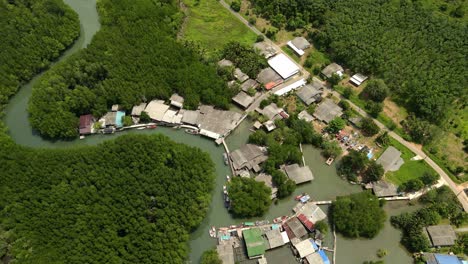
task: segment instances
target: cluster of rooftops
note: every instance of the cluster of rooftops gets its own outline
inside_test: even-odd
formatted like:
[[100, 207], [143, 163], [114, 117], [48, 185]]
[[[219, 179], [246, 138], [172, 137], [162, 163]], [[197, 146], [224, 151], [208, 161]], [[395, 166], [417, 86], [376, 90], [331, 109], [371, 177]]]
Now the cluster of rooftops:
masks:
[[[214, 139], [218, 139], [227, 135], [236, 127], [241, 120], [242, 115], [236, 112], [219, 110], [209, 105], [202, 105], [196, 110], [190, 110], [182, 109], [184, 101], [183, 97], [177, 94], [173, 94], [167, 104], [164, 100], [153, 100], [147, 103], [142, 103], [133, 107], [131, 111], [132, 122], [137, 125], [143, 112], [146, 112], [153, 122], [170, 126], [184, 125], [197, 131], [203, 135]], [[98, 120], [100, 129], [118, 129], [123, 127], [122, 119], [126, 115], [125, 111], [119, 110], [119, 105], [114, 105], [111, 110]], [[90, 115], [85, 115], [80, 117], [80, 134], [84, 135], [93, 133], [93, 124], [96, 120]]]
[[[281, 217], [282, 220], [278, 221], [274, 224], [263, 225], [256, 227], [251, 227], [249, 223], [245, 223], [244, 227], [235, 227], [226, 231], [223, 231], [223, 235], [219, 236], [217, 250], [220, 257], [225, 264], [231, 264], [239, 262], [243, 263], [246, 261], [254, 259], [261, 263], [267, 263], [264, 257], [265, 251], [281, 247], [287, 244], [291, 244], [294, 254], [305, 263], [314, 264], [326, 264], [330, 263], [329, 259], [321, 247], [323, 236], [315, 227], [316, 222], [326, 219], [326, 214], [315, 204], [310, 202], [304, 204], [300, 203], [294, 209], [295, 215]], [[308, 237], [311, 232], [314, 239]]]
[[[268, 153], [266, 148], [252, 144], [247, 144], [242, 146], [242, 147], [231, 152], [229, 156], [231, 161], [232, 166], [236, 175], [244, 177], [249, 177], [251, 176], [250, 172], [259, 173], [262, 169], [260, 165], [268, 159]], [[314, 177], [312, 172], [308, 166], [299, 167], [299, 164], [293, 164], [289, 165], [283, 165], [281, 168], [289, 178], [297, 184], [313, 181]], [[272, 191], [272, 199], [276, 197], [277, 189], [275, 185], [273, 184], [271, 175], [265, 173], [261, 173], [255, 177], [255, 181], [264, 182]]]

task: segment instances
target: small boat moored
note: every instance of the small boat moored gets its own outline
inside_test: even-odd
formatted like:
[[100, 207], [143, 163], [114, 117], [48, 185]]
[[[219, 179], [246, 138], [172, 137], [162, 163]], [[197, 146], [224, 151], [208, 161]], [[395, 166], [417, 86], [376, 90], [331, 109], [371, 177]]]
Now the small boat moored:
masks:
[[215, 226], [212, 226], [209, 231], [209, 233], [210, 237], [215, 238], [216, 238], [216, 230]]

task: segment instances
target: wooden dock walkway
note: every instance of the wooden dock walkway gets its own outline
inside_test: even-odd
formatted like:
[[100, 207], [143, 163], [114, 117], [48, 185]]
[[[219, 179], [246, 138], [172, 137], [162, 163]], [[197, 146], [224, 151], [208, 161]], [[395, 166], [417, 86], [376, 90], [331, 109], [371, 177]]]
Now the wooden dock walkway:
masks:
[[312, 201], [312, 203], [315, 203], [317, 205], [327, 205], [332, 204], [333, 201], [331, 200], [327, 200], [325, 201]]
[[224, 139], [222, 139], [222, 143], [224, 147], [226, 155], [227, 155], [228, 164], [231, 170], [232, 176], [236, 175], [235, 174], [234, 168], [232, 162], [230, 158], [230, 152], [228, 147]]

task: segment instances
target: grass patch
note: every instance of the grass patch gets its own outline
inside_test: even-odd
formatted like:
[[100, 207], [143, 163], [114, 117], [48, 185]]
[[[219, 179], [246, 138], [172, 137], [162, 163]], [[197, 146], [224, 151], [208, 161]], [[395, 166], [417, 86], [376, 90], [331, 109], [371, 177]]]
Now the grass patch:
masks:
[[310, 53], [306, 60], [308, 65], [311, 65], [311, 69], [317, 66], [320, 67], [324, 65], [328, 65], [331, 62], [327, 54], [315, 49], [313, 49]]
[[281, 47], [282, 50], [298, 63], [300, 63], [300, 57], [291, 49], [287, 46], [285, 46]]
[[412, 179], [416, 179], [421, 177], [425, 172], [431, 172], [435, 173], [430, 166], [426, 164], [424, 160], [415, 161], [409, 160], [416, 155], [407, 148], [394, 139], [390, 137], [390, 144], [396, 148], [402, 153], [401, 157], [404, 159], [404, 163], [397, 172], [387, 172], [385, 176], [388, 180], [398, 185], [399, 185]]
[[[405, 137], [405, 133], [402, 128], [383, 112], [380, 112], [376, 119], [386, 126], [388, 128], [393, 131], [397, 134], [404, 138]], [[358, 94], [354, 93], [350, 96], [349, 100], [360, 108], [367, 112], [366, 105], [366, 101], [360, 98]], [[337, 92], [343, 95], [344, 90], [345, 86], [344, 86], [339, 85], [334, 87]]]
[[212, 55], [218, 50], [222, 48], [227, 43], [231, 41], [236, 41], [251, 46], [256, 40], [257, 36], [245, 25], [235, 17], [216, 0], [202, 0], [198, 2], [194, 0], [183, 0], [189, 9], [189, 16], [186, 28], [184, 34], [184, 38], [201, 44], [206, 50], [208, 55]]

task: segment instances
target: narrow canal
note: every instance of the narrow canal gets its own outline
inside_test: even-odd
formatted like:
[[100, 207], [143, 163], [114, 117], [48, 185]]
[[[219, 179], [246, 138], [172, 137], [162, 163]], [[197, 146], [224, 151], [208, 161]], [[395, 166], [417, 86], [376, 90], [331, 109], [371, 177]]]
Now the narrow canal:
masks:
[[[197, 230], [193, 232], [190, 243], [191, 251], [189, 258], [192, 263], [198, 263], [201, 255], [204, 251], [215, 246], [216, 241], [208, 236], [210, 226], [224, 226], [258, 219], [233, 219], [227, 212], [223, 205], [221, 190], [226, 181], [226, 176], [229, 172], [228, 167], [224, 165], [222, 157], [223, 148], [215, 145], [211, 140], [187, 134], [182, 131], [169, 128], [158, 128], [154, 130], [136, 130], [123, 132], [112, 135], [94, 135], [82, 140], [66, 141], [48, 141], [43, 139], [32, 130], [28, 120], [27, 106], [31, 93], [32, 87], [43, 74], [39, 74], [20, 89], [18, 93], [11, 99], [6, 111], [5, 122], [9, 129], [11, 137], [19, 144], [32, 147], [64, 148], [76, 145], [94, 145], [126, 133], [161, 133], [178, 142], [201, 148], [210, 155], [216, 166], [217, 177], [215, 190], [208, 214]], [[387, 222], [384, 229], [374, 240], [348, 240], [338, 236], [337, 263], [360, 264], [365, 260], [376, 259], [376, 250], [380, 248], [387, 249], [390, 254], [384, 259], [389, 263], [411, 263], [411, 259], [405, 250], [399, 246], [400, 233]], [[361, 188], [349, 184], [337, 176], [335, 166], [326, 166], [318, 150], [310, 146], [304, 146], [305, 163], [312, 168], [315, 179], [312, 183], [301, 186], [296, 190], [296, 194], [307, 192], [316, 200], [327, 200], [335, 198], [336, 196], [359, 192]], [[94, 34], [99, 30], [100, 26], [98, 15], [96, 11], [96, 0], [64, 0], [78, 13], [81, 23], [81, 37], [55, 63], [59, 63], [71, 55], [89, 44]], [[233, 150], [246, 143], [249, 133], [250, 123], [246, 120], [227, 140], [229, 147]], [[289, 214], [295, 203], [292, 198], [288, 198], [272, 206], [268, 213], [260, 219], [272, 219], [278, 216]], [[274, 264], [297, 263], [286, 246], [267, 253], [268, 262]], [[412, 208], [400, 203], [387, 204], [385, 208], [389, 215], [397, 214], [403, 211], [412, 210]], [[333, 247], [331, 235], [327, 238], [328, 246]]]

